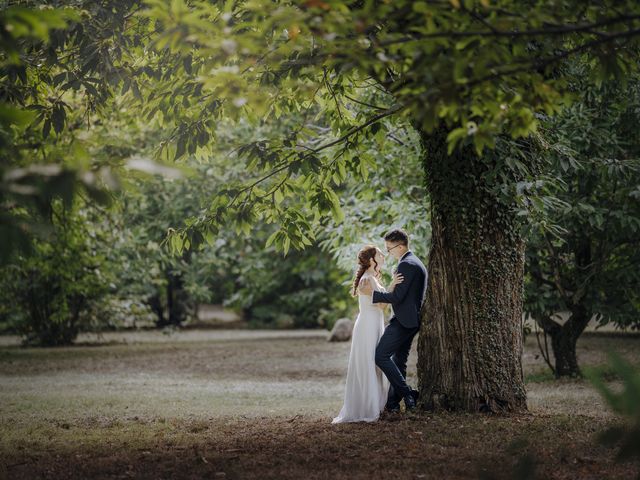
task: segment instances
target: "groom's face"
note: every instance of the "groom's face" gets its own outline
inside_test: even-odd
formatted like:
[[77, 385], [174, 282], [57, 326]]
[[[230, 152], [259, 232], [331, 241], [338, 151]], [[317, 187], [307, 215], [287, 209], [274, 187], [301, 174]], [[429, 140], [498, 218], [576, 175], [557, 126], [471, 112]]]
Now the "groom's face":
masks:
[[393, 242], [385, 241], [385, 244], [388, 255], [389, 255], [397, 259], [401, 257], [404, 252], [402, 244]]

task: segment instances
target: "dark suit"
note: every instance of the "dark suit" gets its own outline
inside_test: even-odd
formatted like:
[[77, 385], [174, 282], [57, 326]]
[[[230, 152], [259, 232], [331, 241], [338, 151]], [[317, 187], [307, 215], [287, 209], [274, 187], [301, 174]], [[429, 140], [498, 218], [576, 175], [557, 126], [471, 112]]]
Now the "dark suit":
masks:
[[406, 384], [406, 365], [412, 341], [420, 326], [420, 312], [425, 296], [428, 276], [426, 268], [420, 260], [410, 250], [401, 258], [396, 271], [404, 276], [404, 282], [395, 286], [394, 292], [386, 293], [374, 291], [372, 295], [373, 303], [390, 303], [393, 307], [394, 314], [378, 344], [375, 357], [376, 364], [382, 370], [389, 380], [391, 386], [387, 403], [387, 408], [393, 408], [399, 403], [400, 399], [410, 394], [412, 389]]

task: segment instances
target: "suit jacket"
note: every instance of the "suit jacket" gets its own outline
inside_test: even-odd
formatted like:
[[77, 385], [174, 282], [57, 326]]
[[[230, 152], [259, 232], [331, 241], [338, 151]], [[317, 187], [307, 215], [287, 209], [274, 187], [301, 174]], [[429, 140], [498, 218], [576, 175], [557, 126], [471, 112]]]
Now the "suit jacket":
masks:
[[393, 305], [394, 316], [403, 327], [410, 328], [418, 328], [420, 325], [420, 312], [426, 293], [428, 275], [425, 267], [418, 257], [409, 251], [403, 256], [398, 264], [397, 271], [405, 277], [403, 283], [397, 285], [393, 291], [389, 293], [374, 291], [372, 295], [372, 299], [373, 303], [389, 303]]

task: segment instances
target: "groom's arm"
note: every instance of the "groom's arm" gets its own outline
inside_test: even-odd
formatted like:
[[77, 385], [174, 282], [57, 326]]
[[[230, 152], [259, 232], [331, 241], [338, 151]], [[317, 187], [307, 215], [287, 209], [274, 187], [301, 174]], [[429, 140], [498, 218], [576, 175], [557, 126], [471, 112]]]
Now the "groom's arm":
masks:
[[407, 262], [398, 264], [398, 273], [401, 273], [404, 277], [404, 281], [401, 283], [396, 285], [393, 291], [388, 293], [374, 291], [372, 294], [372, 303], [387, 303], [396, 304], [400, 302], [405, 298], [413, 279], [417, 273], [417, 269]]

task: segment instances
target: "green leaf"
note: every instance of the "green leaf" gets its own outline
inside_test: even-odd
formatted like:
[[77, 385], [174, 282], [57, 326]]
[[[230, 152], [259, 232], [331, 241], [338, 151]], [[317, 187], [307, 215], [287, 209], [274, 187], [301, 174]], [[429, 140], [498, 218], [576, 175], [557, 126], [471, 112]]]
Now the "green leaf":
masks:
[[281, 232], [278, 230], [271, 234], [268, 238], [265, 245], [266, 248], [270, 247], [276, 239], [280, 236]]
[[44, 139], [48, 138], [51, 128], [51, 122], [50, 118], [46, 118], [43, 124], [42, 134]]
[[187, 74], [192, 74], [192, 57], [193, 56], [189, 55], [183, 58], [183, 65], [184, 69]]
[[291, 242], [289, 236], [285, 236], [283, 240], [283, 244], [282, 246], [284, 255], [286, 256], [290, 248]]
[[59, 134], [63, 131], [64, 127], [65, 119], [66, 115], [63, 106], [59, 105], [54, 106], [51, 117], [52, 124], [56, 133]]
[[447, 150], [448, 154], [451, 155], [457, 146], [459, 142], [467, 136], [467, 128], [460, 127], [451, 131], [447, 136], [447, 141], [448, 145]]
[[185, 154], [186, 146], [186, 135], [181, 135], [178, 140], [175, 153], [174, 160], [178, 160], [180, 158]]

